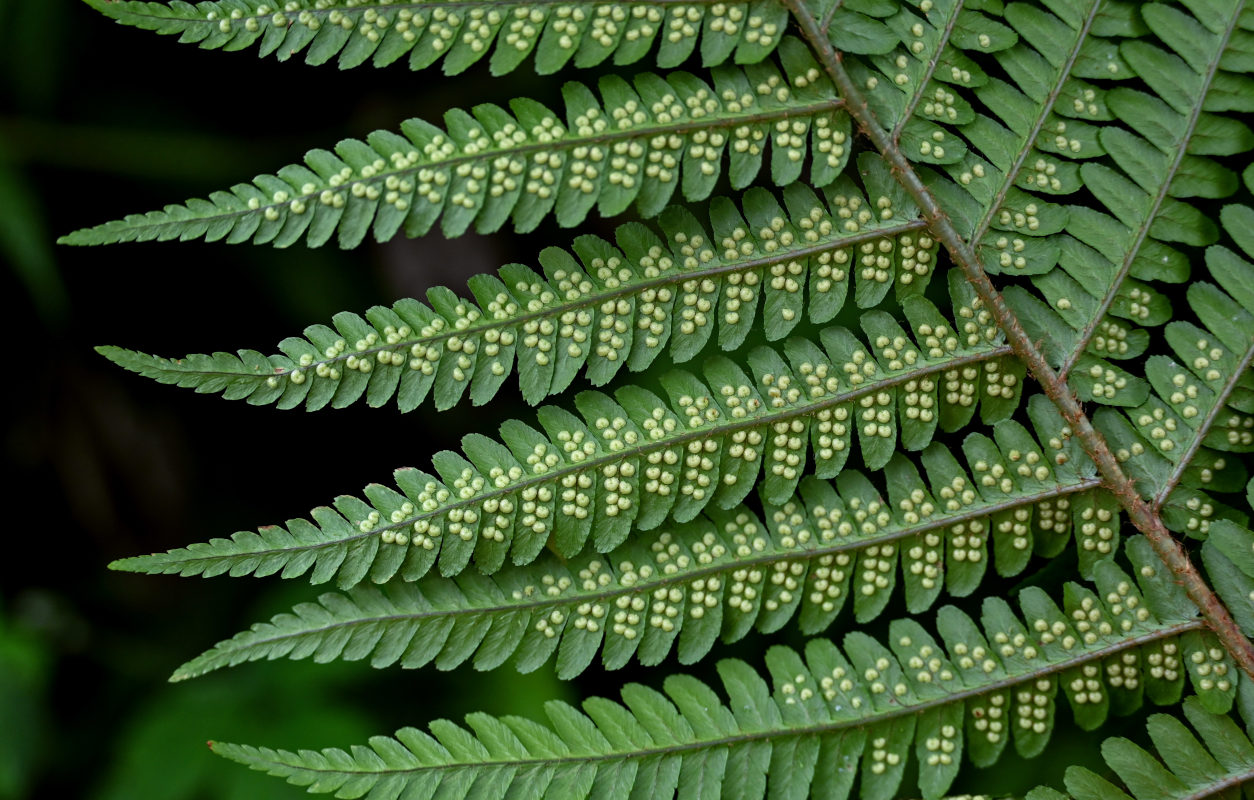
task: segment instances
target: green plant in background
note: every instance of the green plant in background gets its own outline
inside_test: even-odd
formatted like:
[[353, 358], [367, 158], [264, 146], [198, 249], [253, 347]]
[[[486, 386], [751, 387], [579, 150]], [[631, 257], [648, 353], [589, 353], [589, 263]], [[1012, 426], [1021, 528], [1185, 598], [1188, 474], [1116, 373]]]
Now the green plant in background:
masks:
[[[497, 75], [531, 62], [541, 75], [598, 67], [597, 83], [565, 82], [560, 112], [533, 100], [449, 110], [442, 127], [416, 118], [202, 199], [67, 235], [71, 245], [172, 238], [350, 247], [398, 235], [482, 233], [637, 212], [609, 241], [591, 235], [470, 281], [468, 298], [448, 288], [308, 328], [270, 356], [251, 350], [169, 359], [102, 347], [119, 365], [161, 381], [280, 408], [398, 404], [403, 411], [487, 402], [510, 380], [538, 410], [431, 457], [432, 472], [409, 469], [299, 520], [113, 565], [153, 573], [308, 576], [339, 588], [222, 643], [176, 670], [175, 680], [260, 658], [368, 659], [373, 666], [555, 669], [569, 679], [591, 666], [702, 662], [723, 642], [793, 626], [814, 637], [800, 651], [774, 644], [760, 661], [720, 660], [721, 692], [671, 666], [662, 692], [629, 683], [618, 701], [550, 702], [547, 722], [471, 713], [463, 726], [442, 719], [352, 748], [297, 752], [215, 743], [221, 755], [338, 797], [832, 797], [981, 792], [977, 772], [955, 785], [962, 759], [988, 767], [1008, 752], [1047, 754], [1061, 695], [1083, 729], [1151, 703], [1184, 713], [1201, 741], [1173, 716], [1151, 717], [1150, 735], [1162, 761], [1120, 738], [1102, 748], [1117, 777], [1138, 799], [1222, 793], [1254, 774], [1254, 748], [1227, 716], [1236, 701], [1254, 723], [1254, 540], [1245, 456], [1254, 446], [1254, 210], [1250, 209], [1254, 19], [1238, 2], [759, 0], [752, 2], [372, 2], [223, 0], [196, 4], [88, 1], [107, 16], [212, 48], [243, 49], [347, 67], [396, 62], [458, 74], [483, 58]], [[1111, 782], [1071, 768], [1065, 786], [1077, 798], [1123, 797]], [[992, 588], [998, 576], [1034, 575], [1011, 603]], [[1182, 544], [1201, 539], [1202, 573]], [[911, 616], [877, 620], [894, 601]]]
[[43, 644], [34, 636], [13, 626], [4, 611], [0, 608], [0, 705], [9, 723], [0, 734], [0, 798], [24, 797], [41, 756], [41, 747], [50, 727], [41, 701], [46, 693], [49, 656]]

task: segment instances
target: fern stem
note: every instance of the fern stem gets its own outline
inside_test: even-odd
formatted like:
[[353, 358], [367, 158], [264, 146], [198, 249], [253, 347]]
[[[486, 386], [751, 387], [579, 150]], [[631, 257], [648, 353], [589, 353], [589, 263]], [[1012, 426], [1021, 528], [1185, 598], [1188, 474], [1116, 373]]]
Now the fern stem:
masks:
[[1054, 371], [989, 278], [971, 244], [962, 237], [891, 136], [878, 122], [861, 92], [843, 65], [842, 55], [823, 36], [818, 22], [801, 0], [784, 0], [819, 60], [845, 100], [846, 110], [888, 163], [894, 175], [919, 206], [936, 239], [942, 242], [1005, 334], [1010, 347], [1041, 386], [1047, 397], [1054, 403], [1096, 465], [1105, 485], [1117, 498], [1138, 530], [1145, 534], [1160, 560], [1169, 568], [1242, 671], [1254, 679], [1254, 644], [1243, 634], [1229, 612], [1165, 526], [1155, 509], [1141, 497], [1132, 480], [1125, 474], [1101, 434], [1096, 431], [1062, 375]]
[[[1130, 243], [1122, 263], [1111, 281], [1111, 287], [1103, 298], [1079, 337], [1072, 351], [1064, 360], [1059, 369], [1059, 379], [1065, 381], [1075, 363], [1084, 352], [1113, 304], [1142, 246], [1149, 235], [1150, 228], [1168, 195], [1172, 182], [1171, 177], [1177, 174], [1186, 155], [1187, 147], [1202, 113], [1205, 100], [1231, 36], [1243, 11], [1244, 4], [1240, 4], [1224, 30], [1215, 56], [1207, 66], [1184, 130], [1181, 135], [1173, 159], [1159, 188], [1154, 197], [1143, 222]], [[1161, 504], [1156, 501], [1154, 508]]]
[[1254, 779], [1254, 769], [1249, 769], [1242, 772], [1225, 776], [1222, 780], [1211, 783], [1194, 792], [1177, 797], [1173, 800], [1200, 800], [1221, 795], [1229, 789], [1240, 787], [1244, 783]]

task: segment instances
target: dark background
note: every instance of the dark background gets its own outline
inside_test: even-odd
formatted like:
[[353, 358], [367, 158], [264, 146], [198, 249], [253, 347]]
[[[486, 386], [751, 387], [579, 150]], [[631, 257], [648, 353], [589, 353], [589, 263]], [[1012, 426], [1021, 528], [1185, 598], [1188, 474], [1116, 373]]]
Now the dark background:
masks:
[[[114, 367], [91, 349], [109, 343], [168, 356], [246, 347], [272, 352], [276, 342], [342, 310], [363, 311], [442, 283], [460, 291], [467, 276], [513, 259], [531, 263], [543, 245], [568, 244], [573, 234], [544, 228], [534, 234], [369, 244], [352, 253], [167, 243], [79, 249], [54, 246], [55, 238], [72, 230], [218, 189], [296, 160], [303, 151], [417, 116], [436, 121], [448, 107], [526, 95], [554, 104], [560, 80], [535, 77], [529, 63], [508, 79], [490, 79], [482, 67], [454, 80], [429, 71], [317, 68], [239, 53], [209, 53], [151, 33], [116, 26], [74, 0], [0, 0], [0, 238], [8, 375], [4, 382], [4, 548], [0, 552], [0, 797], [197, 798], [297, 797], [302, 791], [214, 758], [202, 744], [210, 738], [290, 748], [355, 744], [373, 734], [475, 710], [540, 716], [544, 699], [610, 692], [625, 678], [657, 685], [676, 665], [604, 676], [595, 665], [577, 684], [561, 685], [547, 666], [534, 674], [374, 670], [363, 664], [258, 663], [182, 684], [164, 683], [174, 667], [250, 624], [320, 593], [303, 581], [135, 576], [106, 570], [114, 558], [166, 549], [296, 517], [407, 465], [426, 466], [431, 453], [473, 429], [491, 433], [501, 418], [530, 415], [508, 385], [486, 410], [463, 406], [448, 412], [351, 409], [314, 415], [252, 407], [149, 382]], [[1064, 761], [1002, 759], [986, 788], [1004, 793], [1024, 791], [1042, 780], [1058, 786], [1065, 763], [1093, 763], [1100, 736], [1076, 733], [1064, 722], [1054, 734]], [[688, 671], [710, 678], [715, 658], [733, 653], [761, 665], [762, 638], [752, 637]], [[1141, 718], [1130, 718], [1104, 730], [1141, 731]], [[611, 231], [602, 220], [584, 230]]]

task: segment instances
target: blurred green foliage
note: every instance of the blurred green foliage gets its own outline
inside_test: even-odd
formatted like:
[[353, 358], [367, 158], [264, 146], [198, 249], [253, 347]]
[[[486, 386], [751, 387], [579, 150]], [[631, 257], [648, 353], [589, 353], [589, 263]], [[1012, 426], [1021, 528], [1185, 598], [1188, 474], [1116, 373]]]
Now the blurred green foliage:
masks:
[[4, 722], [0, 726], [0, 799], [26, 797], [47, 744], [48, 720], [44, 704], [47, 685], [49, 654], [45, 646], [32, 634], [14, 627], [0, 609], [0, 709]]

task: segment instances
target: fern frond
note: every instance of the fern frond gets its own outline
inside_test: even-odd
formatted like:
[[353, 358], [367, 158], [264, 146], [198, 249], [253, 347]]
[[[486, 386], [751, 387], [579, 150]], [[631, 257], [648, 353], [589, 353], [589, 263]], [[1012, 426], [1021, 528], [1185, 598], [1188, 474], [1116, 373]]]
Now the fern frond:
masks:
[[962, 597], [976, 590], [993, 558], [1000, 576], [1023, 571], [1033, 551], [1050, 557], [1061, 553], [1073, 532], [1089, 570], [1116, 551], [1119, 523], [1118, 503], [1092, 478], [1047, 455], [1066, 455], [1066, 448], [1043, 448], [1016, 422], [1004, 421], [995, 426], [996, 441], [974, 433], [963, 445], [970, 471], [963, 470], [951, 452], [936, 442], [920, 456], [927, 482], [912, 461], [900, 453], [886, 466], [887, 501], [863, 474], [846, 469], [835, 484], [811, 478], [802, 481], [799, 493], [782, 503], [763, 498], [764, 522], [748, 507], [709, 513], [686, 525], [667, 525], [654, 535], [638, 535], [606, 555], [585, 554], [569, 561], [550, 555], [489, 577], [470, 570], [452, 579], [429, 576], [416, 583], [394, 583], [384, 589], [359, 588], [346, 595], [331, 593], [243, 632], [176, 670], [176, 680], [261, 658], [369, 659], [376, 668], [398, 662], [411, 669], [433, 661], [446, 670], [473, 656], [476, 669], [491, 669], [511, 658], [522, 672], [538, 668], [556, 651], [560, 676], [569, 679], [585, 669], [600, 649], [607, 669], [621, 668], [634, 654], [645, 664], [660, 663], [676, 644], [681, 664], [703, 659], [717, 638], [734, 642], [754, 629], [772, 633], [796, 615], [803, 633], [827, 630], [851, 596], [857, 620], [869, 621], [884, 611], [900, 577], [909, 611], [917, 614], [932, 606], [943, 590]]
[[[784, 207], [767, 191], [755, 188], [743, 196], [743, 211], [718, 198], [712, 205], [710, 226], [700, 224], [689, 212], [674, 206], [661, 216], [662, 235], [638, 223], [619, 227], [616, 246], [590, 235], [576, 239], [573, 254], [551, 247], [540, 254], [543, 275], [517, 264], [503, 267], [498, 278], [480, 274], [470, 281], [476, 302], [465, 301], [443, 287], [430, 291], [428, 306], [409, 299], [359, 315], [337, 314], [334, 329], [319, 325], [283, 342], [281, 354], [266, 356], [252, 350], [171, 360], [111, 347], [99, 351], [124, 368], [163, 382], [282, 408], [344, 407], [364, 397], [374, 407], [395, 398], [402, 411], [411, 411], [430, 394], [439, 410], [454, 405], [466, 391], [477, 405], [490, 400], [516, 367], [523, 396], [531, 404], [564, 390], [582, 368], [592, 385], [606, 384], [624, 366], [635, 372], [649, 367], [669, 342], [671, 361], [682, 364], [700, 351], [718, 328], [717, 342], [724, 351], [738, 349], [757, 322], [768, 340], [783, 339], [805, 317], [816, 323], [830, 322], [843, 307], [852, 285], [858, 306], [873, 307], [893, 285], [899, 298], [922, 294], [931, 278], [937, 248], [912, 208], [868, 201], [861, 191], [842, 179], [821, 199], [800, 183], [784, 189]], [[868, 174], [891, 181], [880, 159], [862, 158]]]
[[[1032, 278], [1048, 309], [1015, 293], [1016, 306], [1053, 345], [1048, 353], [1082, 398], [1110, 403], [1109, 381], [1101, 381], [1108, 392], [1089, 394], [1085, 388], [1091, 373], [1101, 370], [1134, 383], [1105, 360], [1140, 357], [1150, 341], [1145, 327], [1162, 325], [1172, 316], [1169, 300], [1154, 283], [1174, 284], [1189, 280], [1188, 260], [1173, 245], [1203, 246], [1216, 240], [1217, 226], [1189, 202], [1194, 197], [1225, 197], [1237, 189], [1236, 175], [1209, 156], [1234, 154], [1254, 145], [1254, 136], [1242, 120], [1214, 112], [1242, 109], [1244, 102], [1218, 100], [1214, 93], [1249, 80], [1225, 73], [1220, 67], [1240, 10], [1238, 2], [1186, 8], [1147, 3], [1140, 11], [1145, 23], [1165, 47], [1134, 39], [1123, 40], [1111, 61], [1115, 73], [1142, 81], [1142, 88], [1085, 86], [1072, 90], [1071, 110], [1062, 96], [1055, 106], [1058, 121], [1044, 131], [1057, 151], [1084, 164], [1054, 165], [1055, 159], [1038, 160], [1037, 191], [1073, 191], [1082, 183], [1108, 212], [1076, 206], [1069, 209], [1065, 236], [1060, 237], [1059, 269]], [[1144, 401], [1144, 387], [1134, 396], [1120, 390], [1117, 405], [1135, 406]], [[1095, 128], [1085, 121], [1121, 121]], [[1206, 26], [1193, 16], [1201, 12], [1208, 16]], [[1086, 47], [1101, 40], [1089, 37]], [[1104, 154], [1109, 162], [1092, 160]]]
[[[1233, 486], [1231, 480], [1215, 488], [1219, 491], [1235, 491], [1245, 479], [1239, 459], [1220, 465], [1221, 453], [1246, 453], [1254, 450], [1254, 418], [1248, 396], [1251, 380], [1248, 370], [1254, 358], [1254, 296], [1249, 292], [1254, 278], [1254, 266], [1221, 246], [1209, 247], [1206, 260], [1211, 275], [1225, 291], [1207, 283], [1193, 282], [1188, 289], [1188, 300], [1204, 327], [1204, 336], [1192, 336], [1198, 329], [1180, 321], [1167, 325], [1167, 339], [1185, 366], [1169, 361], [1160, 372], [1158, 363], [1149, 365], [1151, 379], [1157, 378], [1163, 384], [1158, 392], [1172, 413], [1167, 419], [1180, 419], [1190, 432], [1177, 446], [1183, 450], [1171, 460], [1175, 466], [1156, 497], [1160, 503], [1191, 467], [1211, 471], [1200, 476], [1204, 484], [1224, 467], [1239, 485]], [[1247, 207], [1229, 207], [1220, 215], [1226, 224], [1254, 225], [1254, 213]], [[1152, 440], [1164, 438], [1153, 429], [1148, 432]], [[1171, 384], [1161, 381], [1169, 373]], [[1235, 396], [1238, 387], [1243, 388], [1242, 396]], [[1182, 393], [1186, 402], [1177, 402]]]
[[661, 378], [669, 402], [640, 387], [625, 386], [611, 396], [590, 390], [575, 397], [582, 419], [556, 406], [541, 407], [537, 415], [545, 434], [516, 421], [501, 427], [503, 444], [475, 433], [462, 440], [465, 457], [446, 451], [433, 458], [439, 478], [409, 468], [394, 473], [400, 492], [376, 484], [365, 489], [369, 502], [345, 496], [331, 509], [314, 510], [315, 525], [302, 521], [173, 551], [115, 562], [115, 568], [159, 573], [300, 575], [312, 569], [315, 583], [337, 576], [341, 587], [400, 574], [411, 580], [425, 573], [438, 557], [442, 574], [458, 574], [473, 554], [482, 572], [496, 571], [509, 553], [515, 563], [529, 563], [549, 540], [563, 557], [578, 553], [589, 538], [600, 553], [618, 546], [633, 526], [646, 531], [668, 519], [691, 521], [710, 501], [718, 508], [732, 508], [746, 496], [763, 470], [766, 495], [781, 503], [794, 492], [812, 449], [815, 475], [833, 478], [845, 464], [856, 432], [863, 461], [872, 471], [887, 464], [898, 445], [915, 451], [928, 445], [938, 425], [950, 431], [967, 423], [978, 402], [988, 423], [1008, 416], [1020, 402], [1023, 374], [962, 279], [951, 281], [960, 326], [948, 321], [927, 300], [915, 296], [904, 304], [914, 337], [883, 311], [862, 316], [865, 344], [843, 327], [823, 330], [820, 345], [800, 338], [785, 342], [784, 355], [764, 346], [749, 353], [749, 374], [725, 357], [706, 361], [705, 380], [678, 370]]
[[600, 80], [600, 101], [587, 86], [572, 82], [564, 85], [565, 119], [537, 102], [522, 98], [511, 101], [512, 113], [491, 104], [447, 112], [445, 130], [415, 118], [401, 124], [402, 135], [378, 130], [364, 141], [345, 139], [332, 151], [310, 150], [304, 162], [198, 200], [78, 231], [62, 238], [64, 244], [90, 245], [139, 240], [200, 239], [288, 246], [304, 237], [309, 246], [319, 246], [337, 234], [340, 247], [356, 247], [369, 231], [381, 242], [403, 230], [406, 236], [424, 235], [439, 218], [445, 235], [457, 237], [473, 225], [478, 232], [495, 231], [511, 219], [518, 230], [531, 230], [551, 213], [563, 227], [580, 223], [595, 205], [603, 216], [617, 215], [634, 203], [644, 217], [661, 213], [680, 184], [686, 200], [706, 199], [719, 179], [726, 151], [730, 183], [737, 189], [756, 179], [770, 143], [770, 174], [777, 186], [796, 182], [801, 175], [811, 148], [809, 183], [822, 187], [837, 179], [848, 157], [850, 124], [839, 98], [805, 46], [790, 38], [780, 46], [780, 66], [770, 62], [711, 70], [711, 84], [684, 72], [637, 75], [632, 84], [614, 75]]
[[680, 4], [636, 0], [579, 2], [498, 0], [488, 3], [465, 0], [435, 0], [428, 2], [316, 0], [216, 0], [201, 3], [87, 0], [93, 7], [120, 23], [172, 35], [206, 49], [242, 50], [258, 44], [259, 55], [285, 60], [304, 52], [306, 64], [317, 65], [334, 60], [342, 70], [369, 62], [379, 68], [405, 58], [411, 70], [423, 69], [442, 59], [444, 74], [456, 75], [490, 54], [490, 69], [495, 76], [510, 72], [534, 53], [536, 73], [552, 74], [573, 60], [575, 67], [593, 67], [611, 58], [619, 65], [637, 62], [657, 46], [657, 66], [674, 67], [687, 60], [700, 41], [701, 60], [707, 68], [734, 58], [738, 64], [754, 63], [770, 55], [781, 39], [788, 20], [786, 6], [774, 0], [758, 0], [752, 3], [718, 3], [702, 0]]
[[[442, 788], [477, 786], [488, 796], [541, 795], [545, 787], [559, 786], [563, 798], [627, 796], [636, 785], [662, 797], [698, 782], [714, 797], [726, 781], [734, 781], [740, 797], [763, 798], [769, 780], [773, 793], [802, 797], [808, 792], [844, 800], [857, 773], [862, 777], [862, 798], [893, 798], [913, 754], [918, 766], [918, 786], [925, 798], [940, 798], [956, 776], [963, 750], [977, 766], [995, 762], [1013, 734], [1019, 753], [1038, 754], [1052, 731], [1057, 692], [1061, 687], [1082, 727], [1098, 726], [1109, 712], [1138, 707], [1146, 696], [1159, 703], [1178, 700], [1185, 668], [1199, 653], [1208, 671], [1231, 668], [1224, 655], [1212, 662], [1199, 622], [1176, 614], [1191, 614], [1187, 601], [1157, 619], [1132, 583], [1111, 561], [1098, 567], [1098, 592], [1069, 584], [1062, 610], [1039, 588], [1021, 592], [1022, 618], [999, 598], [985, 600], [981, 625], [953, 607], [940, 610], [933, 634], [913, 619], [893, 621], [885, 644], [859, 632], [845, 636], [842, 649], [827, 640], [811, 640], [802, 655], [785, 647], [772, 647], [765, 658], [772, 685], [741, 661], [719, 663], [726, 701], [704, 684], [683, 675], [665, 681], [665, 695], [634, 684], [623, 688], [623, 706], [601, 698], [585, 701], [583, 713], [563, 703], [548, 704], [549, 727], [512, 717], [468, 716], [470, 731], [443, 720], [432, 723], [430, 736], [411, 727], [356, 749], [291, 752], [215, 743], [215, 752], [317, 792], [364, 793], [371, 790], [427, 799]], [[1221, 710], [1231, 705], [1233, 686], [1200, 690]], [[1140, 580], [1161, 583], [1144, 600], [1174, 588], [1147, 565], [1149, 576]]]
[[1209, 526], [1207, 538], [1202, 548], [1202, 559], [1215, 590], [1232, 614], [1236, 622], [1248, 636], [1254, 636], [1254, 533], [1243, 526], [1227, 520], [1218, 520]]
[[[1027, 274], [1052, 307], [1041, 309], [1039, 299], [1016, 286], [1007, 287], [1006, 297], [1031, 333], [1043, 341], [1046, 353], [1060, 362], [1079, 337], [1071, 327], [1082, 328], [1093, 317], [1082, 317], [1097, 304], [1086, 295], [1103, 285], [1083, 257], [1087, 249], [1068, 234], [1088, 209], [1061, 207], [1049, 197], [1076, 192], [1086, 179], [1078, 162], [1104, 154], [1092, 122], [1111, 118], [1103, 89], [1085, 79], [1127, 77], [1132, 73], [1118, 54], [1117, 43], [1099, 36], [1101, 4], [1097, 2], [1053, 3], [1048, 10], [1018, 4], [1006, 9], [1005, 22], [1019, 36], [1019, 43], [996, 55], [1011, 81], [981, 77], [972, 91], [973, 99], [993, 112], [993, 117], [965, 112], [964, 98], [948, 91], [934, 105], [936, 112], [972, 117], [959, 128], [979, 153], [948, 169], [949, 174], [974, 202], [961, 230], [970, 237], [989, 274]], [[1081, 382], [1073, 387], [1080, 399], [1113, 405], [1136, 405], [1146, 398], [1145, 382], [1105, 360], [1109, 357], [1132, 357], [1145, 348], [1129, 353], [1122, 329], [1110, 322], [1100, 342], [1111, 343], [1115, 353], [1100, 352], [1084, 355], [1078, 365], [1087, 372], [1097, 370], [1102, 380]]]
[[[102, 354], [153, 380], [281, 408], [397, 404], [402, 411], [490, 401], [515, 371], [523, 399], [535, 405], [585, 379], [592, 387], [443, 453], [298, 520], [112, 565], [152, 573], [307, 576], [340, 588], [255, 625], [177, 668], [173, 681], [256, 660], [366, 661], [375, 666], [536, 670], [552, 662], [561, 679], [577, 678], [597, 659], [607, 670], [708, 659], [716, 646], [795, 625], [807, 637], [850, 619], [868, 628], [765, 652], [765, 670], [726, 659], [716, 688], [685, 674], [581, 705], [547, 704], [547, 723], [475, 714], [349, 748], [294, 751], [212, 743], [224, 757], [342, 798], [798, 800], [894, 800], [900, 793], [942, 800], [966, 759], [977, 768], [1046, 752], [1063, 698], [1080, 730], [1152, 704], [1180, 706], [1192, 727], [1163, 714], [1149, 718], [1157, 756], [1119, 738], [1102, 747], [1115, 779], [1072, 767], [1065, 786], [1077, 800], [1201, 800], [1254, 779], [1254, 668], [1254, 479], [1254, 164], [1254, 11], [1241, 0], [273, 0], [86, 0], [109, 18], [202, 46], [350, 68], [370, 63], [509, 73], [533, 57], [537, 73], [593, 67], [599, 80], [564, 85], [560, 109], [526, 99], [449, 111], [438, 125], [412, 119], [222, 192], [67, 235], [70, 244], [177, 239], [348, 247], [441, 229], [447, 237], [636, 212], [659, 223], [622, 225], [609, 242], [589, 235], [458, 287], [311, 326], [275, 348], [167, 359], [112, 347]], [[632, 77], [609, 69], [649, 57], [659, 69]], [[1007, 579], [1027, 572], [1035, 556], [1051, 563], [1012, 590]], [[939, 257], [952, 263], [944, 287], [930, 284]], [[710, 200], [706, 218], [669, 203]], [[939, 608], [942, 593], [982, 609]], [[1175, 533], [1194, 539], [1204, 576]], [[1071, 800], [1042, 787], [1023, 800]], [[1226, 716], [1239, 699], [1248, 730]], [[1040, 391], [1023, 399], [1029, 369]]]
[[1006, 50], [1017, 42], [1016, 31], [987, 14], [951, 0], [933, 3], [926, 10], [905, 8], [888, 22], [899, 37], [890, 51], [859, 62], [877, 118], [891, 129], [893, 138], [902, 143], [906, 151], [932, 163], [947, 163], [946, 158], [955, 159], [962, 154], [964, 145], [960, 139], [934, 138], [939, 126], [963, 125], [973, 118], [972, 107], [951, 92], [947, 85], [978, 86], [984, 79], [962, 51], [988, 53]]
[[[1138, 357], [1148, 345], [1147, 325], [1161, 325], [1171, 317], [1167, 299], [1146, 281], [1186, 281], [1188, 262], [1169, 243], [1206, 244], [1213, 240], [1215, 226], [1180, 198], [1225, 196], [1236, 188], [1235, 175], [1205, 155], [1238, 152], [1253, 138], [1242, 122], [1212, 112], [1243, 107], [1243, 100], [1227, 98], [1245, 80], [1219, 70], [1238, 9], [1230, 4], [1207, 11], [1209, 30], [1184, 11], [1154, 4], [1145, 6], [1147, 28], [1106, 23], [1097, 1], [1050, 4], [1047, 10], [1019, 3], [1005, 8], [1004, 21], [989, 20], [981, 39], [1011, 80], [1007, 81], [955, 66], [943, 84], [930, 85], [939, 60], [931, 54], [956, 20], [930, 13], [899, 52], [849, 69], [866, 84], [868, 97], [881, 121], [895, 126], [897, 136], [924, 122], [961, 134], [973, 149], [940, 159], [954, 183], [932, 176], [928, 186], [945, 204], [959, 231], [971, 240], [987, 272], [1029, 275], [1045, 303], [1020, 287], [1010, 286], [1005, 295], [1031, 334], [1039, 340], [1082, 400], [1132, 408], [1146, 401], [1148, 385], [1107, 360]], [[902, 141], [903, 153], [917, 161], [937, 163], [934, 147], [947, 147], [947, 132], [917, 143]], [[1087, 186], [1111, 216], [1086, 207], [1060, 207], [1048, 197], [1072, 193]], [[1157, 97], [1127, 88], [1105, 89], [1091, 78], [1129, 80], [1140, 76]], [[1185, 52], [1179, 55], [1125, 37], [1151, 31]], [[1135, 130], [1092, 125], [1119, 117]], [[1223, 87], [1224, 100], [1206, 99], [1212, 81]], [[1198, 43], [1172, 32], [1198, 29]], [[1108, 154], [1118, 169], [1093, 161]]]
[[[1081, 185], [1078, 160], [1104, 154], [1088, 119], [1110, 119], [1102, 94], [1081, 78], [1124, 76], [1130, 72], [1111, 44], [1093, 35], [1099, 2], [1054, 3], [1046, 10], [1019, 3], [1006, 8], [1004, 22], [970, 11], [934, 13], [914, 25], [897, 54], [849, 67], [852, 74], [866, 84], [868, 98], [881, 121], [891, 125], [905, 155], [913, 160], [943, 165], [949, 179], [923, 172], [931, 190], [944, 203], [959, 232], [970, 241], [989, 274], [1028, 275], [1048, 288], [1047, 294], [1075, 316], [1088, 307], [1082, 301], [1054, 297], [1078, 243], [1063, 231], [1070, 227], [1070, 211], [1048, 197], [1076, 192]], [[1046, 349], [1066, 349], [1077, 337], [1057, 315], [1019, 287], [1009, 286], [1005, 294], [1032, 333], [1046, 341]], [[1086, 356], [1082, 366], [1099, 368], [1111, 377], [1097, 394], [1077, 386], [1081, 398], [1107, 404], [1135, 405], [1145, 400], [1145, 383], [1096, 356]], [[938, 50], [949, 37], [958, 37], [995, 56], [1010, 80], [989, 77], [972, 62], [942, 68]]]
[[[865, 90], [865, 98], [879, 121], [890, 130], [905, 156], [920, 163], [941, 165], [956, 178], [972, 197], [945, 195], [960, 213], [955, 222], [967, 234], [988, 225], [979, 219], [990, 212], [997, 216], [1008, 200], [1021, 212], [1021, 196], [997, 187], [1004, 177], [1013, 184], [1023, 160], [1034, 151], [1034, 127], [1039, 128], [1052, 100], [1049, 84], [1063, 80], [1070, 66], [1068, 51], [1078, 47], [1088, 29], [1081, 19], [1064, 21], [1046, 11], [1019, 4], [1006, 9], [1004, 22], [993, 17], [991, 7], [978, 12], [951, 1], [932, 3], [926, 11], [909, 9], [897, 18], [900, 45], [880, 57], [850, 60], [848, 70]], [[1021, 88], [989, 76], [962, 51], [992, 53]], [[975, 110], [980, 105], [1003, 118], [1001, 122]], [[1044, 38], [1045, 56], [1032, 48]], [[1068, 4], [1051, 4], [1051, 11], [1061, 13]], [[967, 142], [984, 153], [983, 159], [968, 149]], [[999, 222], [998, 227], [1009, 229], [1021, 227]]]
[[[1246, 394], [1253, 382], [1248, 370], [1254, 357], [1254, 265], [1223, 245], [1213, 245], [1205, 251], [1208, 273], [1219, 285], [1193, 280], [1184, 295], [1199, 324], [1177, 320], [1165, 325], [1165, 341], [1177, 358], [1157, 354], [1146, 359], [1145, 374], [1155, 393], [1143, 404], [1126, 412], [1126, 421], [1114, 415], [1098, 416], [1099, 428], [1115, 446], [1136, 457], [1128, 466], [1140, 480], [1141, 493], [1163, 511], [1164, 522], [1174, 530], [1204, 537], [1212, 519], [1231, 515], [1207, 496], [1211, 492], [1239, 492], [1248, 477], [1245, 467], [1234, 455], [1254, 451], [1254, 412]], [[1253, 247], [1254, 209], [1230, 204], [1220, 214], [1221, 221], [1239, 247]]]
[[[1254, 745], [1247, 734], [1228, 716], [1211, 712], [1196, 697], [1188, 697], [1181, 705], [1196, 734], [1172, 715], [1158, 714], [1148, 718], [1146, 729], [1159, 754], [1158, 758], [1125, 738], [1108, 738], [1102, 745], [1103, 758], [1135, 800], [1192, 800], [1205, 797], [1237, 798], [1242, 796], [1240, 785], [1254, 779]], [[1066, 787], [1071, 796], [1079, 800], [1128, 800], [1129, 795], [1104, 778], [1083, 767], [1071, 766], [1066, 771]], [[1063, 800], [1066, 796], [1041, 787], [1028, 794], [1024, 800]]]
[[[1157, 496], [1159, 503], [1205, 450], [1238, 453], [1254, 451], [1254, 406], [1249, 397], [1254, 384], [1249, 373], [1254, 351], [1254, 265], [1227, 247], [1216, 244], [1207, 249], [1205, 259], [1209, 274], [1219, 285], [1195, 281], [1188, 286], [1187, 299], [1203, 328], [1180, 321], [1166, 325], [1166, 339], [1184, 366], [1168, 363], [1161, 370], [1152, 357], [1146, 371], [1161, 397], [1184, 424], [1193, 434], [1177, 444], [1182, 450], [1172, 459], [1176, 466]], [[1229, 205], [1219, 214], [1223, 227], [1246, 256], [1254, 259], [1254, 210], [1247, 206]], [[1203, 467], [1214, 469], [1214, 458], [1208, 452]], [[1170, 454], [1175, 448], [1158, 448]], [[1152, 439], [1163, 439], [1150, 430]], [[1236, 486], [1219, 490], [1236, 491]], [[1244, 484], [1244, 475], [1235, 480]]]

